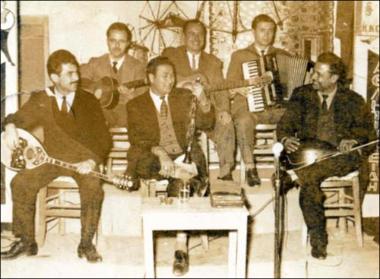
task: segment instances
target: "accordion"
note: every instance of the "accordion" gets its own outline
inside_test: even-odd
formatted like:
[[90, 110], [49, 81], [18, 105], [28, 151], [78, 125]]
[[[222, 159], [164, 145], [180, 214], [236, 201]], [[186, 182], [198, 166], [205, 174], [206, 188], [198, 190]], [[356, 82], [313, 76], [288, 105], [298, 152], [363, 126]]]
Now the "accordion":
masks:
[[242, 65], [244, 79], [248, 79], [261, 76], [268, 71], [272, 72], [273, 76], [273, 82], [260, 88], [251, 86], [248, 89], [247, 100], [249, 111], [254, 112], [264, 111], [268, 106], [272, 106], [285, 100], [289, 100], [294, 89], [304, 84], [306, 76], [311, 64], [309, 60], [299, 57], [280, 54], [276, 55], [266, 55], [256, 60], [252, 60], [244, 63]]

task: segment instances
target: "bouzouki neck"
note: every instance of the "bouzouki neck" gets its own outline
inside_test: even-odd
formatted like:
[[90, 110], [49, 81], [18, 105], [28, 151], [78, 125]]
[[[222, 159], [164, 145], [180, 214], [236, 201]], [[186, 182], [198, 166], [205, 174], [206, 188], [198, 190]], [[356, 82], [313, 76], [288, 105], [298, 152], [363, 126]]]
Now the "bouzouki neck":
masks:
[[[54, 158], [48, 157], [46, 159], [46, 163], [65, 168], [70, 170], [77, 171], [77, 167], [73, 164], [63, 161]], [[93, 171], [92, 171], [88, 174], [90, 175], [101, 179], [108, 182], [113, 183], [112, 177], [106, 175], [99, 172]]]

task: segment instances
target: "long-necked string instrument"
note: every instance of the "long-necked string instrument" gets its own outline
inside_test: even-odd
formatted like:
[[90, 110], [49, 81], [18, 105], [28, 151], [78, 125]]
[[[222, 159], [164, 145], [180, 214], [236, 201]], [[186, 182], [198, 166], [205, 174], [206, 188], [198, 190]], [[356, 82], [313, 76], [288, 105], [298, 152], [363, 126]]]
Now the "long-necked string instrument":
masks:
[[318, 141], [313, 146], [307, 143], [302, 146], [295, 152], [288, 154], [286, 154], [286, 158], [289, 168], [295, 171], [300, 170], [307, 167], [324, 161], [338, 156], [360, 150], [366, 147], [379, 143], [379, 139], [367, 143], [353, 147], [348, 151], [344, 152], [336, 151], [336, 148], [325, 142]]
[[[13, 150], [8, 147], [4, 142], [5, 132], [1, 133], [1, 163], [7, 168], [15, 171], [19, 171], [23, 169], [32, 169], [45, 164], [50, 164], [71, 170], [76, 171], [77, 169], [76, 165], [49, 156], [44, 149], [41, 143], [32, 135], [23, 129], [17, 128], [17, 130], [19, 137], [19, 145]], [[119, 188], [124, 190], [132, 187], [133, 183], [130, 177], [107, 175], [96, 171], [92, 171], [87, 175], [90, 175], [111, 183]]]

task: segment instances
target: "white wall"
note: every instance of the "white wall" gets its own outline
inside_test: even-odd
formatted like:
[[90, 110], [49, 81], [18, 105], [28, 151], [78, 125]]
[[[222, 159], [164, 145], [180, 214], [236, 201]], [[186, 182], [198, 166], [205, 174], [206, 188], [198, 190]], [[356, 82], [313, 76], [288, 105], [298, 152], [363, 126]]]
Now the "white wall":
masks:
[[[115, 21], [119, 21], [130, 24], [137, 29], [147, 23], [140, 19], [139, 16], [144, 7], [146, 1], [20, 1], [20, 12], [21, 16], [26, 15], [45, 15], [49, 16], [49, 52], [62, 48], [72, 51], [77, 57], [80, 63], [87, 62], [90, 57], [101, 55], [107, 51], [106, 40], [106, 31], [109, 25]], [[194, 18], [197, 5], [197, 1], [178, 1], [178, 5], [189, 16]], [[162, 1], [161, 12], [172, 1]], [[154, 11], [158, 8], [158, 3], [154, 1], [150, 1]], [[145, 15], [149, 16], [148, 10], [147, 9]], [[136, 32], [137, 37], [139, 32]]]

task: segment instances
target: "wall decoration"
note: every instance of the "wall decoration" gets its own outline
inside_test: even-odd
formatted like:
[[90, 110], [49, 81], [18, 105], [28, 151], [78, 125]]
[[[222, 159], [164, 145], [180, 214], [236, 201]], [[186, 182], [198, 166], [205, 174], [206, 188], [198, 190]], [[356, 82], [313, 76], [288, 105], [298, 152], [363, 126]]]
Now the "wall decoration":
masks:
[[[224, 1], [209, 1], [211, 6], [209, 17], [211, 38], [210, 40], [212, 52], [227, 63], [232, 52], [238, 49], [246, 47], [254, 41], [250, 31], [252, 19], [257, 15], [262, 13], [270, 15], [277, 22], [278, 30], [275, 42], [275, 46], [283, 48], [291, 53], [310, 58], [315, 60], [317, 55], [323, 51], [332, 50], [333, 18], [333, 1]], [[225, 32], [233, 29], [235, 24], [237, 32], [233, 33]], [[238, 10], [238, 15], [233, 13]]]
[[379, 36], [379, 1], [357, 1], [357, 18], [356, 22], [355, 31], [356, 35], [364, 36], [377, 37]]

